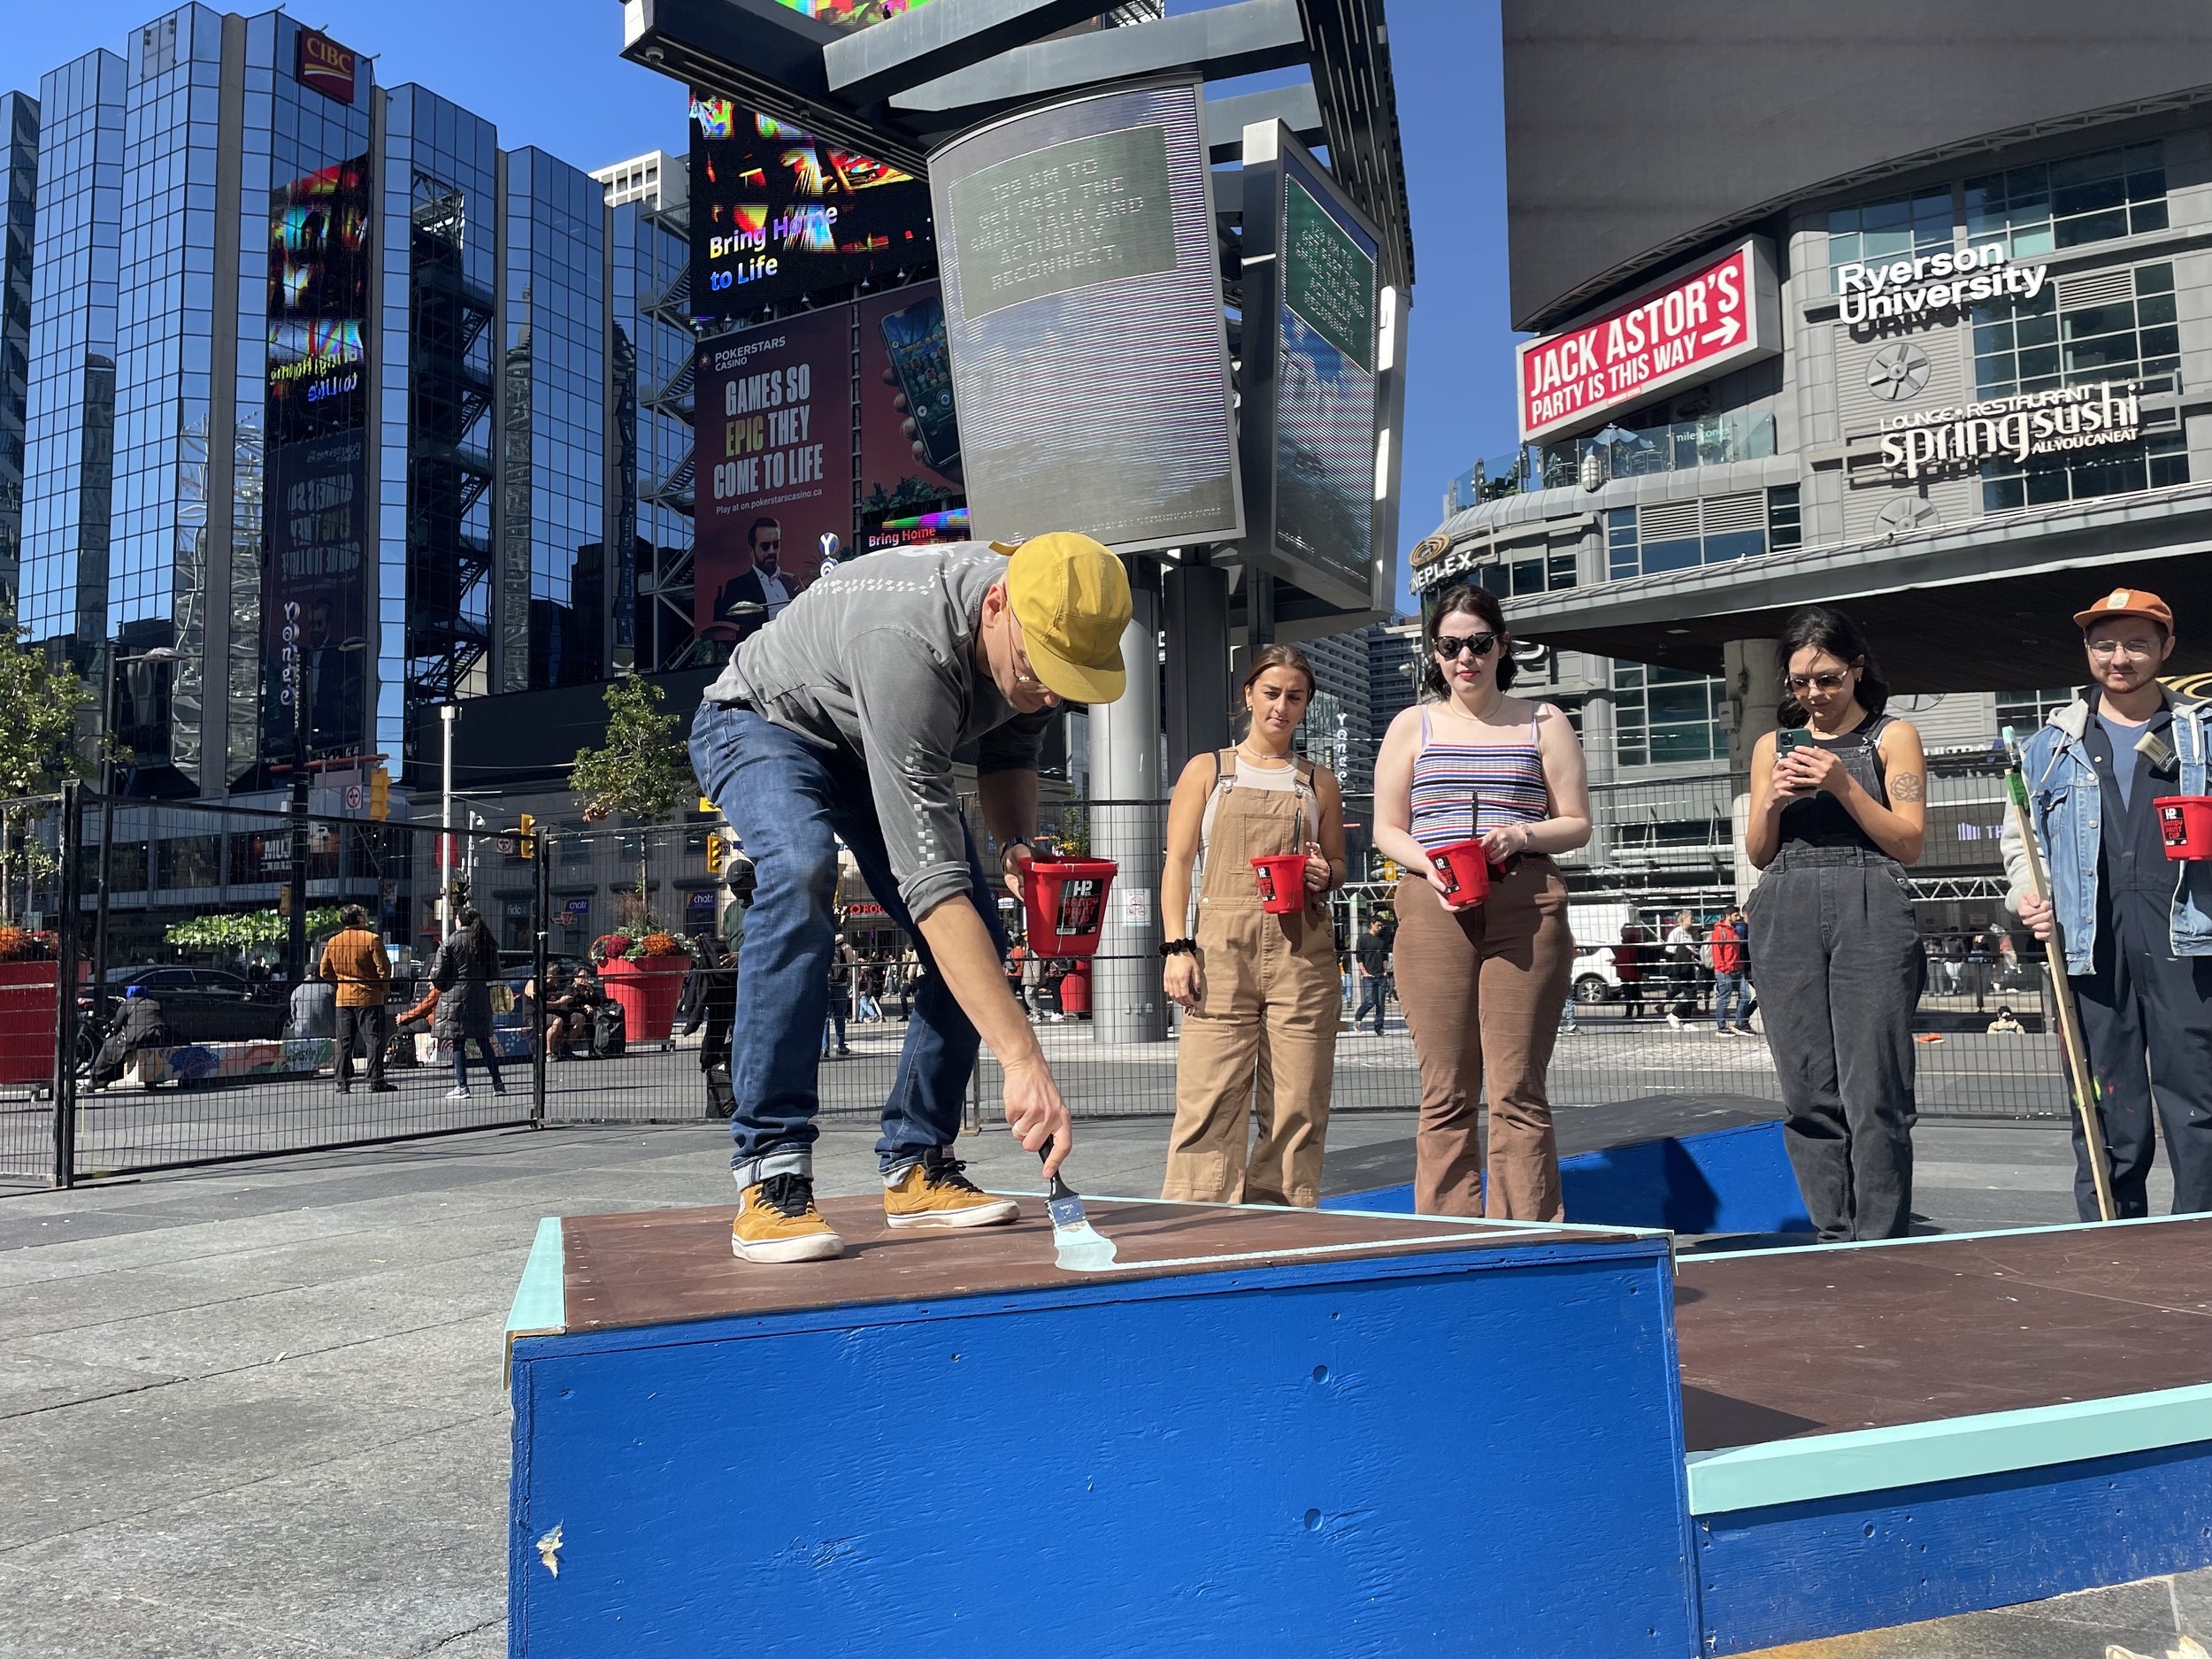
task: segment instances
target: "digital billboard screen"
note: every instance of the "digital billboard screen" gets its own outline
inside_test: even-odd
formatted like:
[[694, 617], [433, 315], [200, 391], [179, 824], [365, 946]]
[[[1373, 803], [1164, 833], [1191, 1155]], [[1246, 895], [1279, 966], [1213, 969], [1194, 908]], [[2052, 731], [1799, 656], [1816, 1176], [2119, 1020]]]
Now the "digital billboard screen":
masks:
[[853, 417], [849, 303], [706, 341], [698, 347], [695, 425], [696, 455], [694, 628], [701, 637], [726, 643], [749, 637], [816, 579], [824, 557], [842, 555], [853, 535]]
[[725, 98], [695, 93], [690, 105], [691, 311], [696, 318], [717, 320], [741, 316], [795, 296], [895, 274], [933, 257], [928, 188], [906, 172], [838, 147], [775, 118], [739, 108]]
[[362, 339], [367, 305], [370, 257], [366, 156], [307, 173], [272, 191], [268, 250], [263, 611], [265, 752], [288, 756], [300, 730], [311, 753], [358, 752], [365, 715], [367, 536], [366, 393]]
[[[931, 282], [864, 296], [856, 303], [860, 534], [864, 546], [912, 545], [920, 541], [964, 539], [964, 515], [956, 535], [950, 511], [964, 502], [964, 480], [942, 302], [938, 284]], [[896, 520], [895, 534], [879, 538]]]
[[1236, 541], [1243, 530], [1225, 329], [1198, 82], [1176, 79], [1074, 96], [988, 124], [941, 147], [930, 157], [931, 188], [942, 235], [939, 256], [964, 482], [974, 534], [998, 541], [1074, 528], [1125, 551]]
[[1279, 131], [1273, 154], [1246, 157], [1244, 464], [1249, 524], [1244, 552], [1255, 564], [1332, 603], [1361, 606], [1370, 603], [1376, 548], [1379, 335], [1381, 294], [1378, 241], [1372, 227], [1310, 154]]

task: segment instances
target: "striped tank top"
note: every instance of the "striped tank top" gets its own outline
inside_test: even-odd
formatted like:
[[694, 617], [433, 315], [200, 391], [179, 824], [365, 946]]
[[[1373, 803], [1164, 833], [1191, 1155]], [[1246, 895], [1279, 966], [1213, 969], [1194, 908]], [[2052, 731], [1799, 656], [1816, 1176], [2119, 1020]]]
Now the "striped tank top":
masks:
[[1539, 822], [1549, 815], [1549, 801], [1533, 714], [1525, 741], [1481, 745], [1443, 743], [1432, 739], [1428, 710], [1422, 710], [1422, 742], [1413, 764], [1409, 828], [1414, 838], [1431, 851], [1510, 824]]

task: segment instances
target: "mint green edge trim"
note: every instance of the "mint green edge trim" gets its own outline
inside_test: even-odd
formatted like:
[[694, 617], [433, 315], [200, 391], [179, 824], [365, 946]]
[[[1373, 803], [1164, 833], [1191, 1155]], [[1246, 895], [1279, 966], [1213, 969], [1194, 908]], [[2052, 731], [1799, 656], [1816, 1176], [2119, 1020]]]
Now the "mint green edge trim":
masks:
[[1709, 1515], [2045, 1466], [2212, 1440], [2212, 1383], [2159, 1391], [1768, 1443], [1693, 1455], [1686, 1459], [1690, 1510]]
[[[1923, 1246], [2047, 1233], [2162, 1225], [2171, 1222], [2206, 1220], [2203, 1213], [2185, 1213], [2160, 1217], [1997, 1229], [1965, 1233], [1925, 1234], [1903, 1238], [1788, 1247], [1792, 1256], [1815, 1251], [1856, 1250], [1899, 1246]], [[1771, 1248], [1723, 1252], [1701, 1253], [1683, 1258], [1682, 1265], [1686, 1269], [1704, 1263], [1740, 1260], [1775, 1255]]]
[[504, 1328], [509, 1340], [518, 1335], [557, 1334], [565, 1329], [565, 1266], [562, 1224], [558, 1217], [541, 1218]]

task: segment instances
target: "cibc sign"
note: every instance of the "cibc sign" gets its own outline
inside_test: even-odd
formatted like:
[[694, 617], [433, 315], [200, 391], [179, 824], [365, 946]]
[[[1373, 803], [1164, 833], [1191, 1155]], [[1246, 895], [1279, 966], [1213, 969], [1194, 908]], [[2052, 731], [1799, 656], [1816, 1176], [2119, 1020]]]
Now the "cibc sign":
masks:
[[295, 76], [299, 83], [349, 105], [354, 104], [357, 54], [317, 31], [303, 27], [298, 30]]
[[1710, 264], [1652, 288], [1589, 322], [1521, 344], [1517, 358], [1520, 434], [1524, 442], [1569, 435], [1602, 425], [1612, 411], [1709, 378], [1780, 351], [1778, 292], [1766, 244], [1754, 237]]

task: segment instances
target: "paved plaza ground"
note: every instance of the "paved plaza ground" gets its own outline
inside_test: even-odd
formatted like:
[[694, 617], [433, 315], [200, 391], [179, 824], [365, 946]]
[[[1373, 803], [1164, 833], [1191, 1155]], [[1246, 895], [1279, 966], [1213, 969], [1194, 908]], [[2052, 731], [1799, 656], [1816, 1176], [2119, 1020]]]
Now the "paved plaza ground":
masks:
[[[500, 1380], [501, 1327], [539, 1217], [731, 1201], [723, 1130], [701, 1125], [498, 1131], [345, 1154], [320, 1154], [0, 1199], [0, 1654], [13, 1659], [173, 1659], [177, 1656], [490, 1659], [504, 1652], [505, 1509], [511, 1419]], [[1802, 1651], [1853, 1659], [2101, 1659], [2108, 1641], [2162, 1655], [2181, 1628], [2212, 1636], [2212, 1571]], [[1918, 1207], [1942, 1228], [1960, 1229], [2070, 1219], [2068, 1139], [2055, 1125], [1929, 1124], [1920, 1129]], [[1071, 1176], [1095, 1194], [1155, 1193], [1164, 1159], [1165, 1119], [1133, 1116], [1082, 1124]], [[1412, 1123], [1404, 1111], [1342, 1114], [1331, 1133], [1333, 1185], [1378, 1185], [1409, 1171]], [[849, 1117], [830, 1123], [819, 1164], [826, 1191], [864, 1192], [872, 1182], [872, 1125]], [[1035, 1164], [997, 1129], [963, 1142], [985, 1183], [1034, 1191]], [[963, 1418], [992, 1409], [981, 1399], [949, 1402], [932, 1455], [956, 1455]], [[1563, 1108], [1563, 1136], [1588, 1133], [1604, 1108]], [[700, 1409], [743, 1413], [744, 1401], [710, 1401]]]

